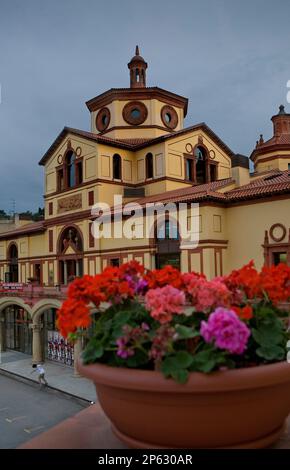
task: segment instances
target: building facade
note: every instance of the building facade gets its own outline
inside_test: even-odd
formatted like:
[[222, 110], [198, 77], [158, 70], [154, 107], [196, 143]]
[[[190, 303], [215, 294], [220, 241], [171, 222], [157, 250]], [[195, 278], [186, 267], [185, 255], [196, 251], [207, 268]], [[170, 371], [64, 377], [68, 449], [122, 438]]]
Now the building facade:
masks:
[[[55, 312], [65, 297], [66, 285], [76, 276], [99, 273], [110, 264], [116, 265], [134, 259], [151, 269], [169, 264], [179, 267], [183, 272], [192, 271], [203, 272], [210, 278], [226, 274], [253, 259], [257, 267], [282, 262], [290, 264], [290, 116], [281, 105], [278, 114], [273, 116], [273, 136], [266, 142], [261, 135], [250, 157], [254, 165], [254, 173], [249, 173], [249, 158], [233, 152], [204, 122], [183, 128], [189, 102], [186, 98], [158, 87], [146, 87], [147, 62], [140, 56], [137, 46], [135, 55], [128, 64], [130, 88], [113, 88], [86, 102], [90, 115], [91, 129], [86, 131], [65, 127], [60, 133], [39, 162], [44, 167], [45, 181], [45, 217], [43, 221], [23, 224], [0, 233], [0, 285], [1, 347], [15, 349], [32, 354], [34, 362], [54, 356], [68, 364], [73, 361], [71, 348], [60, 338], [56, 339]], [[137, 201], [143, 209], [149, 203], [198, 203], [198, 245], [190, 248], [182, 242], [178, 226], [175, 235], [171, 240], [166, 233], [159, 237], [159, 226], [155, 225], [153, 236], [147, 237], [134, 226], [132, 238], [93, 238], [92, 225], [97, 217], [91, 209], [101, 201], [113, 207], [115, 196], [122, 196], [124, 203]], [[126, 216], [121, 223], [126, 224]]]

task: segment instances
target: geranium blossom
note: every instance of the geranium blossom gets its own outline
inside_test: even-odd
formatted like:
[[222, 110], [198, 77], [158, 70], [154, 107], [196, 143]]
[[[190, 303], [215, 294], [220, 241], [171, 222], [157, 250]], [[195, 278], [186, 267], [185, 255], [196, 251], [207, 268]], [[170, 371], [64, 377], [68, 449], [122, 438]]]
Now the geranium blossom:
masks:
[[241, 354], [246, 350], [248, 339], [250, 335], [250, 331], [246, 324], [240, 320], [234, 311], [222, 308], [217, 308], [214, 312], [210, 314], [208, 321], [202, 321], [200, 331], [201, 335], [207, 343], [213, 343], [217, 348], [226, 350], [233, 354]]
[[238, 316], [241, 320], [251, 320], [249, 319], [253, 318], [253, 308], [249, 305], [247, 305], [243, 307], [232, 306], [231, 308]]
[[176, 288], [181, 288], [183, 285], [183, 281], [182, 276], [179, 270], [173, 267], [168, 265], [161, 269], [157, 270], [153, 270], [147, 273], [145, 277], [148, 283], [148, 288], [164, 287], [162, 286], [170, 285]]
[[75, 332], [78, 328], [86, 328], [90, 325], [91, 321], [90, 311], [89, 308], [85, 302], [81, 300], [71, 299], [71, 298], [66, 300], [58, 311], [57, 325], [59, 329], [62, 336], [66, 338], [69, 335], [67, 334]]
[[185, 294], [181, 291], [169, 285], [166, 286], [161, 288], [152, 289], [148, 291], [145, 297], [145, 301], [146, 307], [150, 312], [152, 317], [160, 322], [161, 324], [169, 322], [172, 320], [172, 314], [179, 314], [183, 313], [185, 302]]
[[230, 291], [222, 280], [217, 278], [211, 281], [207, 281], [205, 278], [194, 276], [185, 277], [186, 291], [189, 297], [190, 303], [194, 306], [197, 311], [209, 312], [216, 307], [221, 306], [230, 306], [231, 300], [231, 293]]

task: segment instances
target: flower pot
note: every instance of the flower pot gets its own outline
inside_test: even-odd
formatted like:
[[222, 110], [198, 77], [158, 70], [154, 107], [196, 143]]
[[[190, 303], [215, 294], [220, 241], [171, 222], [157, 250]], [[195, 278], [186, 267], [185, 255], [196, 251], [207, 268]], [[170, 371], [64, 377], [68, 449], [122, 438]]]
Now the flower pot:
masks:
[[100, 403], [105, 413], [112, 422], [112, 428], [117, 437], [129, 447], [138, 448], [261, 448], [269, 446], [278, 439], [283, 430], [285, 420], [290, 411], [290, 364], [283, 362], [255, 367], [215, 372], [210, 374], [191, 373], [188, 382], [182, 385], [175, 382], [171, 379], [165, 379], [160, 372], [112, 367], [101, 364], [84, 365], [79, 362], [78, 369], [82, 375], [92, 380], [95, 384]]

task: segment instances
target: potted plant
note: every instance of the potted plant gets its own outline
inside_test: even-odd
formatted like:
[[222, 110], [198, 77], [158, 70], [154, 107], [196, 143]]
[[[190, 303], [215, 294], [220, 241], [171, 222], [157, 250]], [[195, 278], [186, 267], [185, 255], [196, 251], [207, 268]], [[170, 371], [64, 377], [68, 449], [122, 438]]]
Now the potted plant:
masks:
[[285, 420], [290, 411], [290, 365], [286, 362], [288, 334], [287, 327], [288, 312], [279, 308], [279, 303], [290, 299], [290, 268], [282, 264], [258, 272], [252, 262], [227, 276], [208, 280], [202, 275], [194, 273], [183, 274], [169, 266], [159, 270], [148, 271], [134, 261], [118, 267], [108, 267], [100, 274], [77, 279], [69, 286], [68, 297], [58, 312], [58, 325], [63, 336], [74, 340], [80, 335], [89, 335], [89, 339], [78, 366], [79, 372], [94, 381], [101, 406], [111, 421], [114, 433], [130, 447], [149, 448], [252, 448], [265, 447], [277, 440], [283, 430]]

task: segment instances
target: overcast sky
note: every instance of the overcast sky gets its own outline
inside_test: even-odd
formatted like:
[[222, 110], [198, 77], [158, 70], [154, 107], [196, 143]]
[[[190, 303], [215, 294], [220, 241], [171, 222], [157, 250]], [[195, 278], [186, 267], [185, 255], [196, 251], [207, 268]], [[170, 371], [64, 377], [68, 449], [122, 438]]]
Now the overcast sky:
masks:
[[[0, 80], [2, 91], [0, 110], [0, 156], [1, 162], [0, 207], [8, 211], [12, 209], [11, 199], [15, 199], [17, 211], [34, 210], [43, 205], [43, 167], [38, 166], [38, 162], [62, 128], [66, 126], [89, 130], [90, 123], [85, 101], [112, 87], [126, 87], [130, 85], [127, 64], [134, 52], [135, 45], [139, 44], [141, 54], [148, 63], [147, 85], [161, 87], [189, 98], [189, 111], [185, 123], [186, 127], [204, 120], [235, 152], [249, 155], [260, 133], [269, 138], [272, 132], [271, 116], [276, 113], [281, 102], [286, 104], [287, 82], [290, 78], [290, 0], [105, 0], [0, 0]], [[285, 109], [290, 111], [290, 103]]]

